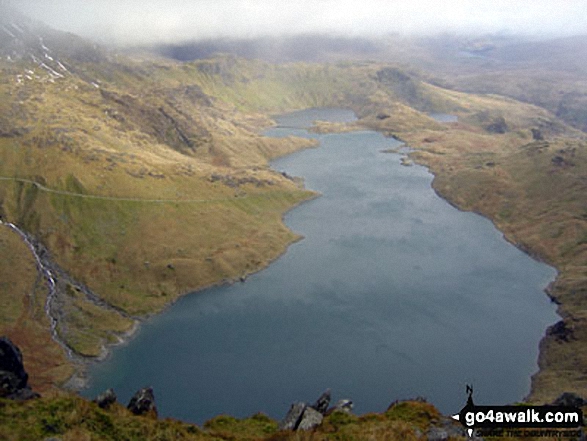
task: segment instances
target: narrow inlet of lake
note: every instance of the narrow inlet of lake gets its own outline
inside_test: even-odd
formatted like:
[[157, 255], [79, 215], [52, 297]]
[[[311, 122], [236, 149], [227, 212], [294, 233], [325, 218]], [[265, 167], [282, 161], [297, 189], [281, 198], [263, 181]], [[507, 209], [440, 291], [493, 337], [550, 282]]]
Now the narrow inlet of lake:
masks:
[[267, 136], [299, 135], [318, 139], [321, 147], [299, 152], [272, 162], [274, 168], [305, 179], [306, 186], [323, 195], [287, 213], [285, 223], [294, 231], [305, 236], [270, 267], [237, 284], [209, 289], [183, 298], [165, 312], [147, 321], [129, 344], [115, 349], [111, 358], [91, 368], [91, 387], [83, 393], [91, 398], [111, 386], [124, 404], [139, 387], [153, 386], [161, 415], [199, 423], [222, 413], [244, 418], [260, 411], [280, 420], [294, 401], [314, 401], [325, 388], [332, 388], [334, 400], [351, 398], [357, 413], [384, 411], [393, 400], [423, 396], [445, 413], [460, 411], [466, 399], [465, 383], [473, 383], [477, 404], [506, 404], [521, 400], [529, 391], [530, 377], [537, 369], [538, 344], [548, 326], [557, 320], [555, 309], [542, 290], [556, 275], [555, 269], [535, 261], [504, 240], [490, 221], [475, 214], [458, 211], [436, 195], [431, 187], [432, 175], [422, 166], [401, 166], [399, 154], [381, 152], [402, 144], [373, 131], [318, 135], [303, 130], [314, 120], [352, 121], [353, 112], [336, 109], [313, 109], [278, 117], [279, 127], [269, 130]]

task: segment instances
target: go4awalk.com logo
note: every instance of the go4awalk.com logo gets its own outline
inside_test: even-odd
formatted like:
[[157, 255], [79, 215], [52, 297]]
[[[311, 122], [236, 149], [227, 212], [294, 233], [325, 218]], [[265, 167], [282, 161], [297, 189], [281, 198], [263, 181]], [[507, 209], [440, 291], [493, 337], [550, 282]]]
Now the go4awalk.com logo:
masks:
[[468, 400], [464, 408], [458, 413], [451, 417], [464, 425], [470, 438], [474, 434], [488, 436], [577, 436], [583, 423], [583, 416], [581, 408], [566, 406], [529, 406], [525, 405], [513, 406], [476, 406], [472, 400], [473, 388], [467, 385]]

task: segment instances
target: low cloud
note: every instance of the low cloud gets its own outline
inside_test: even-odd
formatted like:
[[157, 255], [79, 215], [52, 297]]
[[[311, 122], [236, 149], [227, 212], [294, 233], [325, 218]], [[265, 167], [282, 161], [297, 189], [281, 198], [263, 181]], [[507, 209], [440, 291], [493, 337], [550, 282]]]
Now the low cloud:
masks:
[[252, 38], [268, 36], [289, 36], [304, 33], [326, 33], [334, 35], [370, 37], [393, 33], [410, 34], [431, 34], [442, 33], [473, 34], [496, 33], [533, 35], [549, 37], [587, 33], [587, 3], [583, 0], [446, 0], [442, 1], [412, 0], [301, 0], [294, 2], [271, 0], [181, 0], [172, 2], [160, 0], [20, 0], [11, 2], [25, 13], [60, 29], [69, 31], [104, 42], [125, 45], [169, 43], [218, 38]]

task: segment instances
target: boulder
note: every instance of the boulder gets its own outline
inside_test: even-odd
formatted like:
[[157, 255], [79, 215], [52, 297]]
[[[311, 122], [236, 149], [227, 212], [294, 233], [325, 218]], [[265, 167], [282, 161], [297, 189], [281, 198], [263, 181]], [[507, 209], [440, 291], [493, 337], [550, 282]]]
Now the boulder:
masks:
[[155, 400], [152, 387], [147, 387], [139, 390], [135, 394], [131, 399], [127, 407], [133, 414], [137, 415], [154, 414], [154, 416], [157, 416], [157, 409], [155, 404]]
[[286, 416], [279, 426], [279, 430], [311, 430], [318, 426], [322, 423], [324, 416], [322, 413], [302, 402], [297, 402], [292, 404]]
[[[466, 433], [464, 428], [461, 424], [457, 423], [450, 417], [442, 416], [440, 420], [436, 422], [436, 424], [428, 429], [426, 436], [428, 441], [441, 441], [458, 438], [466, 437]], [[474, 437], [470, 439], [481, 440], [479, 437]]]
[[428, 430], [428, 431], [426, 435], [427, 441], [446, 441], [449, 439], [449, 435], [446, 430], [437, 427], [433, 427]]
[[565, 321], [562, 320], [549, 327], [546, 332], [548, 336], [552, 336], [557, 340], [567, 342], [575, 339], [573, 329], [567, 325]]
[[313, 405], [311, 407], [323, 415], [325, 415], [328, 408], [330, 404], [331, 398], [331, 391], [330, 389], [326, 389]]
[[544, 139], [544, 137], [540, 129], [536, 128], [532, 128], [531, 131], [533, 138], [533, 140], [538, 141], [543, 141]]
[[587, 405], [587, 401], [575, 393], [565, 392], [559, 396], [553, 403], [553, 405], [557, 406], [580, 407]]
[[113, 389], [109, 388], [104, 392], [97, 396], [93, 401], [95, 403], [102, 409], [106, 409], [108, 408], [117, 401], [117, 397]]
[[18, 347], [13, 344], [6, 336], [0, 339], [0, 397], [17, 400], [26, 400], [39, 397], [37, 393], [33, 392], [28, 385], [28, 375], [24, 368], [22, 355]]
[[306, 407], [303, 413], [300, 421], [296, 429], [297, 430], [311, 430], [315, 428], [321, 424], [324, 418], [323, 414], [311, 407]]
[[332, 411], [338, 411], [348, 413], [352, 413], [352, 410], [354, 406], [353, 401], [349, 399], [340, 399], [335, 405], [332, 409]]
[[303, 413], [307, 406], [306, 403], [301, 402], [297, 402], [292, 404], [289, 410], [284, 419], [281, 423], [279, 427], [280, 430], [296, 430], [301, 420]]
[[490, 123], [485, 126], [486, 131], [490, 133], [499, 134], [503, 134], [507, 132], [508, 130], [508, 126], [504, 118], [502, 117], [497, 117], [490, 122]]

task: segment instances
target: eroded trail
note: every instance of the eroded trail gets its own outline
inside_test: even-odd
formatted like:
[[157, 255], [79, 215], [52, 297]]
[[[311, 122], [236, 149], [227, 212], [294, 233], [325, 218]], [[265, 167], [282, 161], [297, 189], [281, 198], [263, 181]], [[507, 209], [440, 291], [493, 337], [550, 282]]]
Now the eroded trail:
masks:
[[[0, 181], [9, 181], [18, 182], [31, 185], [44, 192], [65, 196], [87, 199], [110, 201], [137, 202], [152, 203], [202, 203], [215, 202], [230, 201], [234, 199], [234, 197], [213, 198], [201, 199], [159, 199], [119, 197], [86, 194], [54, 189], [47, 187], [40, 183], [33, 180], [20, 178], [0, 176]], [[266, 195], [245, 196], [238, 196], [241, 198], [256, 198], [265, 196]]]

